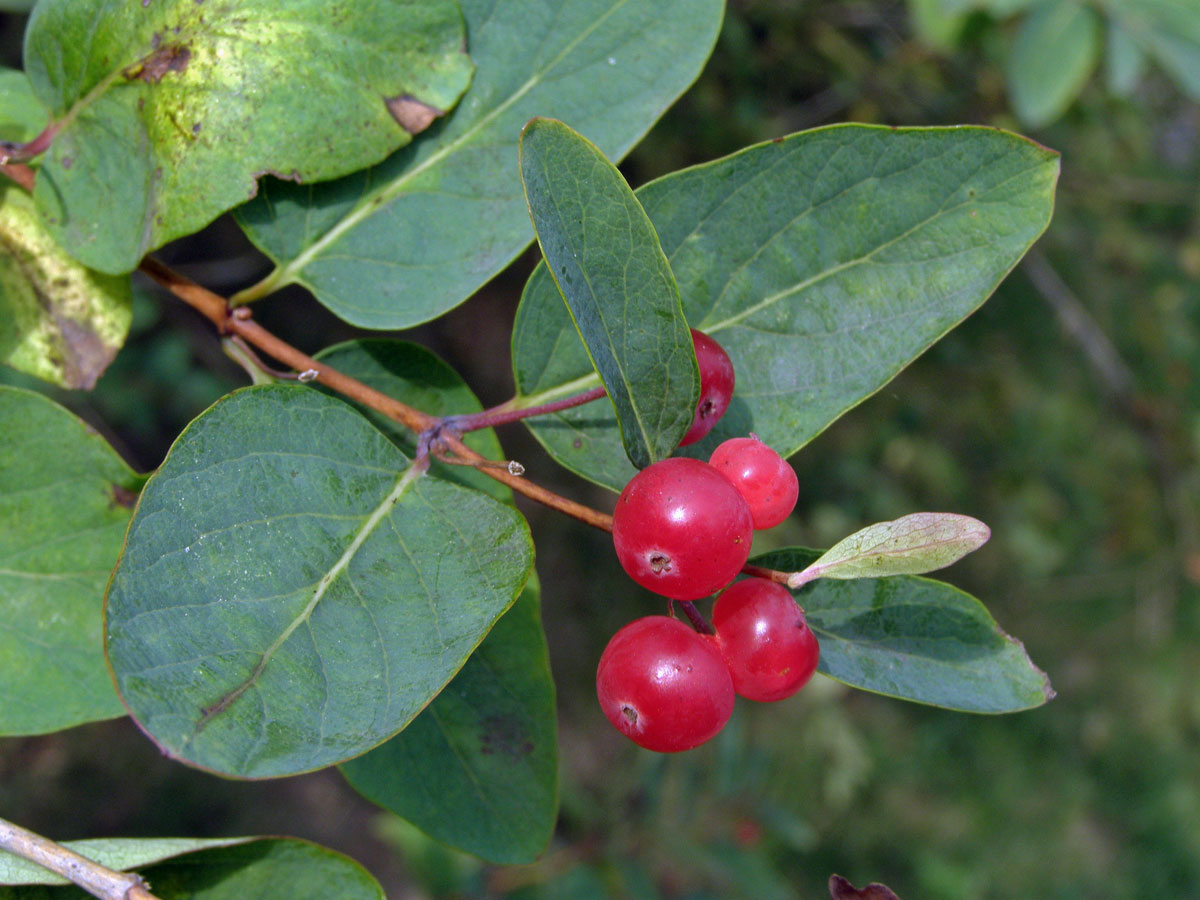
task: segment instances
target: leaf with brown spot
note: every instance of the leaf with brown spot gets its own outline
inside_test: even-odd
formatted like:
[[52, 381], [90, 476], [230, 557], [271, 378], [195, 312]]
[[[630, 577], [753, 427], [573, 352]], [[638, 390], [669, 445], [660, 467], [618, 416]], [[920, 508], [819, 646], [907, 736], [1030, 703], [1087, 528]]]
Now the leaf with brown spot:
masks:
[[867, 885], [861, 890], [855, 889], [851, 883], [843, 877], [835, 874], [829, 878], [829, 887], [831, 900], [900, 900], [891, 889], [880, 883], [872, 883]]
[[[464, 49], [464, 20], [455, 0], [380, 0], [356, 5], [337, 0], [207, 0], [156, 0], [151, 4], [102, 0], [42, 0], [30, 15], [25, 44], [26, 67], [38, 98], [61, 128], [43, 159], [35, 191], [38, 210], [54, 235], [80, 262], [109, 273], [130, 272], [146, 252], [196, 230], [257, 193], [256, 172], [293, 172], [306, 183], [341, 176], [379, 162], [409, 142], [421, 119], [415, 106], [437, 111], [452, 108], [469, 83], [474, 69]], [[413, 106], [399, 122], [381, 98], [410, 97]]]
[[129, 277], [102, 275], [75, 262], [54, 240], [42, 225], [29, 195], [14, 186], [0, 187], [0, 360], [27, 373], [67, 388], [91, 389], [125, 342], [132, 316], [132, 297]]

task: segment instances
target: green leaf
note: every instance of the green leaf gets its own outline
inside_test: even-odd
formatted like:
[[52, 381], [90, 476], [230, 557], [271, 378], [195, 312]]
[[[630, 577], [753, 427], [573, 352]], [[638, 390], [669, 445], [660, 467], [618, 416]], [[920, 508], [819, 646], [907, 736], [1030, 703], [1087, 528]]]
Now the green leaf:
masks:
[[21, 71], [0, 67], [0, 140], [15, 143], [24, 143], [31, 140], [41, 132], [48, 122], [47, 112], [37, 98], [27, 76]]
[[526, 523], [516, 511], [474, 490], [420, 475], [393, 443], [350, 406], [303, 386], [268, 385], [244, 389], [222, 399], [187, 427], [143, 492], [107, 596], [106, 647], [119, 690], [133, 717], [166, 753], [191, 764], [233, 776], [266, 777], [317, 769], [362, 753], [396, 734], [441, 690], [516, 597], [532, 568], [532, 548]]
[[819, 578], [849, 579], [923, 573], [946, 567], [984, 544], [991, 536], [990, 528], [974, 518], [959, 514], [922, 512], [910, 514], [895, 520], [871, 525], [840, 541], [813, 563], [789, 580], [789, 586], [795, 588]]
[[499, 621], [452, 682], [404, 732], [367, 754], [341, 766], [349, 783], [370, 800], [409, 820], [434, 838], [497, 863], [530, 863], [545, 847], [553, 831], [557, 806], [557, 763], [554, 689], [545, 637], [541, 625], [536, 579], [530, 581], [520, 599]]
[[1109, 20], [1107, 32], [1106, 73], [1107, 86], [1110, 92], [1119, 96], [1128, 96], [1132, 94], [1145, 71], [1147, 59], [1145, 54], [1131, 34], [1114, 19]]
[[[1058, 154], [1018, 136], [989, 128], [903, 129], [846, 125], [813, 130], [752, 147], [711, 163], [669, 175], [636, 191], [656, 230], [677, 279], [687, 322], [717, 339], [733, 360], [737, 383], [731, 406], [709, 436], [679, 453], [706, 459], [720, 441], [754, 432], [786, 458], [848, 410], [875, 392], [985, 300], [1050, 221]], [[513, 364], [519, 404], [529, 406], [594, 386], [598, 380], [544, 266], [528, 282], [513, 327]], [[609, 402], [604, 400], [527, 421], [530, 429], [560, 463], [598, 483], [619, 491], [635, 472], [623, 455]]]
[[[335, 851], [295, 839], [263, 838], [213, 842], [224, 846], [209, 846], [180, 856], [143, 869], [139, 873], [151, 884], [154, 895], [162, 900], [299, 900], [385, 900], [382, 889], [372, 876], [355, 861]], [[90, 900], [90, 896], [74, 886], [56, 887], [31, 886], [0, 888], [0, 900]], [[136, 856], [143, 848], [169, 842], [132, 839], [107, 843], [127, 845], [117, 858]], [[202, 846], [210, 842], [179, 839], [180, 845]]]
[[199, 228], [256, 193], [255, 179], [266, 172], [304, 182], [340, 176], [376, 163], [409, 141], [428, 121], [413, 113], [439, 114], [454, 104], [470, 82], [471, 64], [464, 51], [462, 18], [454, 0], [375, 0], [348, 8], [334, 0], [206, 0], [157, 0], [153, 4], [104, 0], [42, 0], [31, 15], [25, 39], [25, 61], [36, 92], [60, 127], [40, 170], [34, 197], [54, 235], [80, 262], [112, 274], [131, 271], [147, 251]]
[[1195, 4], [1181, 0], [1106, 0], [1103, 5], [1111, 18], [1147, 53], [1153, 56], [1162, 67], [1175, 79], [1180, 88], [1194, 100], [1200, 100], [1200, 11]]
[[1015, 113], [1029, 127], [1039, 127], [1049, 124], [1062, 115], [1082, 90], [1095, 68], [1101, 51], [1102, 40], [1101, 23], [1095, 11], [1080, 0], [1046, 0], [1034, 7], [1020, 26], [1006, 62], [1006, 74], [1010, 99]]
[[699, 394], [699, 374], [689, 328], [682, 312], [677, 285], [650, 221], [619, 172], [594, 145], [557, 120], [533, 119], [524, 129], [520, 143], [521, 172], [531, 217], [549, 271], [614, 406], [626, 454], [636, 467], [643, 468], [670, 455], [692, 423]]
[[[1055, 695], [1046, 675], [1031, 662], [1022, 644], [1001, 630], [980, 601], [950, 585], [930, 579], [907, 575], [884, 578], [813, 582], [795, 593], [820, 644], [819, 671], [851, 686], [881, 694], [949, 709], [979, 713], [1013, 712], [1042, 705]], [[820, 556], [819, 551], [788, 547], [750, 560], [755, 564], [785, 571], [800, 571]]]
[[118, 557], [132, 506], [142, 481], [101, 437], [66, 410], [41, 395], [16, 388], [0, 387], [0, 504], [0, 672], [0, 735], [44, 733], [124, 714], [105, 665], [102, 649], [102, 605], [105, 585]]
[[124, 343], [132, 318], [132, 292], [129, 278], [104, 275], [84, 267], [68, 255], [44, 227], [29, 195], [13, 184], [0, 185], [0, 360], [12, 367], [67, 388], [91, 389]]
[[537, 114], [575, 123], [610, 159], [621, 159], [697, 75], [712, 48], [720, 26], [723, 0], [462, 0], [469, 50], [477, 68], [470, 90], [444, 124], [379, 167], [344, 180], [307, 189], [267, 180], [258, 199], [237, 213], [250, 238], [279, 266], [265, 281], [238, 297], [250, 300], [290, 283], [302, 283], [326, 306], [347, 321], [367, 328], [403, 328], [434, 318], [460, 303], [516, 257], [532, 238], [517, 167], [516, 143], [523, 124]]
[[944, 0], [908, 0], [908, 10], [914, 31], [921, 41], [932, 48], [945, 52], [950, 52], [956, 47], [969, 15], [964, 11], [949, 11]]
[[[120, 838], [90, 839], [62, 842], [63, 847], [115, 871], [131, 871], [196, 851], [217, 847], [226, 847], [255, 840], [243, 837], [223, 839], [199, 838]], [[67, 885], [72, 882], [34, 863], [0, 849], [0, 885]]]
[[[32, 200], [25, 191], [6, 180], [0, 187], [0, 360], [27, 373], [67, 388], [91, 389], [124, 342], [131, 322], [132, 300], [129, 280], [100, 275], [76, 263], [51, 237], [36, 214]], [[20, 144], [37, 136], [48, 120], [24, 73], [0, 68], [0, 139]]]
[[[399, 340], [379, 338], [353, 340], [332, 346], [320, 352], [315, 358], [381, 392], [415, 408], [437, 417], [471, 414], [482, 410], [481, 404], [456, 371], [424, 346]], [[472, 467], [449, 465], [433, 461], [430, 474], [480, 490], [503, 502], [512, 502], [512, 493], [508, 487]], [[361, 412], [407, 456], [416, 455], [416, 437], [412, 432], [386, 416], [348, 400]], [[480, 429], [464, 436], [464, 443], [480, 454], [492, 460], [504, 460], [503, 451], [493, 429]], [[318, 381], [311, 386], [321, 387]]]

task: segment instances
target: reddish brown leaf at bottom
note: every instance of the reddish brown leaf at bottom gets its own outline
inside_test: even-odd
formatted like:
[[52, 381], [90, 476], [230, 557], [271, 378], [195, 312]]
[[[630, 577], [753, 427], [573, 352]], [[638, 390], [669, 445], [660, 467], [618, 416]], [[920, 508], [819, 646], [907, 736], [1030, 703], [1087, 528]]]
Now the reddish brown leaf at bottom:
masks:
[[878, 883], [867, 884], [862, 890], [857, 889], [846, 879], [839, 875], [832, 875], [829, 880], [829, 887], [831, 900], [900, 900], [890, 888]]

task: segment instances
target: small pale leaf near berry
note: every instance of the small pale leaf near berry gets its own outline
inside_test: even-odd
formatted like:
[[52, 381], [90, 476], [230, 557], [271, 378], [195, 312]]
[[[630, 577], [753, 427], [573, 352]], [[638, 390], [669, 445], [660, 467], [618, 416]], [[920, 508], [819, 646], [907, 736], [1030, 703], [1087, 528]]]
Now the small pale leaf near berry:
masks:
[[895, 520], [871, 525], [840, 541], [810, 566], [789, 579], [789, 587], [795, 588], [819, 578], [852, 579], [923, 573], [946, 567], [984, 544], [990, 537], [990, 529], [981, 521], [962, 514], [923, 512], [910, 514]]

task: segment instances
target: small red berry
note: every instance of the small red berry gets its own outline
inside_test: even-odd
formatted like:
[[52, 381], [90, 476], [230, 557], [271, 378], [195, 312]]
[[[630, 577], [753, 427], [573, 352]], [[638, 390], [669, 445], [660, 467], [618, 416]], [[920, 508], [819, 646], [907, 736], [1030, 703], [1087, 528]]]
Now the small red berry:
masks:
[[799, 489], [797, 476], [791, 466], [772, 449], [752, 434], [749, 438], [732, 438], [719, 445], [710, 457], [710, 463], [730, 480], [743, 496], [749, 506], [756, 530], [767, 529], [779, 524], [790, 515], [796, 504]]
[[763, 578], [748, 578], [728, 587], [718, 598], [713, 609], [713, 624], [736, 691], [741, 696], [758, 701], [782, 700], [794, 694], [809, 681], [819, 661], [818, 643], [801, 610], [788, 590], [780, 585]]
[[731, 401], [735, 383], [734, 369], [731, 360], [719, 343], [704, 333], [691, 329], [692, 336], [700, 374], [700, 395], [692, 425], [679, 443], [681, 447], [697, 442], [707, 435], [726, 411]]
[[742, 496], [722, 474], [703, 461], [674, 456], [651, 465], [630, 479], [619, 497], [613, 515], [613, 544], [622, 567], [637, 583], [657, 593], [678, 600], [693, 600], [708, 596], [730, 582], [747, 562], [754, 528], [749, 508]]
[[602, 655], [597, 670], [597, 694], [602, 709], [612, 725], [641, 747], [660, 752], [676, 752], [694, 748], [715, 736], [727, 722], [735, 702], [731, 677], [714, 638], [699, 634], [680, 621], [664, 616], [649, 616], [632, 621], [613, 636]]

